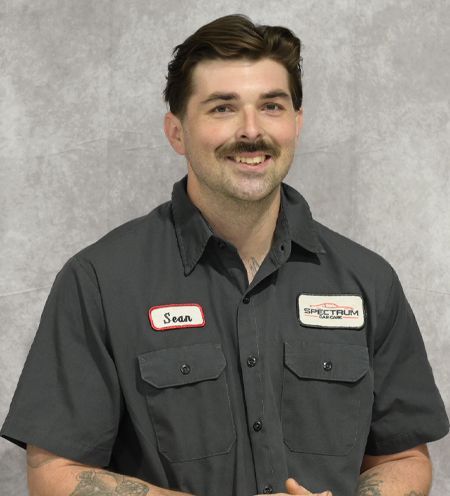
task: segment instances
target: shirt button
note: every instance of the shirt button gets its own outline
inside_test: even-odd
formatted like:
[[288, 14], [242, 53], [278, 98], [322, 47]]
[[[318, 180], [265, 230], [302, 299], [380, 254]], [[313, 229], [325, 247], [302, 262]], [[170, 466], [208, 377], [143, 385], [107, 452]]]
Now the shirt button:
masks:
[[263, 425], [262, 422], [258, 420], [254, 422], [253, 427], [254, 431], [258, 432], [259, 431], [261, 430]]
[[248, 304], [250, 302], [250, 298], [247, 296], [246, 295], [243, 299], [243, 303], [246, 304]]
[[254, 356], [249, 356], [247, 359], [247, 366], [249, 367], [253, 367], [255, 366], [257, 362], [257, 358]]
[[271, 494], [273, 491], [273, 489], [271, 485], [266, 485], [268, 486], [265, 486], [263, 490], [263, 494]]
[[326, 371], [330, 371], [332, 368], [332, 362], [330, 361], [327, 361], [323, 362], [323, 369]]
[[183, 375], [186, 375], [190, 373], [191, 369], [189, 365], [187, 364], [183, 364], [180, 366], [180, 370]]

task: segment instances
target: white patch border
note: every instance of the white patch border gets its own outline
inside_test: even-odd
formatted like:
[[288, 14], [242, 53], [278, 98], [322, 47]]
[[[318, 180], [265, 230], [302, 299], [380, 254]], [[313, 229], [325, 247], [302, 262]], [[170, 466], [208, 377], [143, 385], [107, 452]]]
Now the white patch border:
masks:
[[[148, 315], [151, 326], [154, 330], [158, 332], [162, 332], [168, 330], [180, 329], [191, 328], [204, 327], [206, 324], [205, 317], [203, 309], [201, 305], [197, 303], [176, 303], [172, 304], [167, 304], [152, 306], [148, 311]], [[157, 327], [152, 318], [152, 311], [158, 309], [162, 308], [166, 308], [181, 307], [194, 307], [199, 308], [202, 319], [202, 322], [198, 324], [191, 324], [175, 325], [170, 325], [163, 327]]]
[[[332, 294], [330, 293], [306, 293], [302, 292], [297, 294], [296, 300], [297, 314], [297, 318], [301, 325], [305, 327], [311, 328], [330, 329], [338, 329], [358, 331], [362, 330], [366, 324], [366, 319], [367, 315], [366, 311], [366, 307], [364, 299], [361, 294], [345, 293]], [[299, 300], [302, 295], [308, 296], [321, 297], [333, 297], [337, 296], [356, 297], [360, 299], [363, 312], [363, 320], [362, 324], [358, 327], [346, 326], [324, 325], [315, 325], [302, 322], [301, 318], [300, 309], [300, 302]]]

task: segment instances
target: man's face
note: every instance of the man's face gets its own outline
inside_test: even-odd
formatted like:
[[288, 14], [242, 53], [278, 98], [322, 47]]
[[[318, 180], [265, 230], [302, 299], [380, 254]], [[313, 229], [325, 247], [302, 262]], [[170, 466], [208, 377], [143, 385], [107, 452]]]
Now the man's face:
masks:
[[[294, 109], [288, 83], [288, 73], [282, 65], [270, 59], [255, 61], [242, 59], [230, 61], [224, 60], [205, 61], [198, 64], [193, 71], [193, 93], [188, 102], [185, 118], [181, 121], [171, 114], [166, 115], [165, 131], [177, 153], [185, 155], [188, 162], [188, 192], [193, 200], [197, 198], [217, 199], [217, 195], [235, 200], [258, 201], [278, 190], [291, 165], [302, 123], [302, 112]], [[176, 134], [174, 130], [175, 125], [179, 128]]]

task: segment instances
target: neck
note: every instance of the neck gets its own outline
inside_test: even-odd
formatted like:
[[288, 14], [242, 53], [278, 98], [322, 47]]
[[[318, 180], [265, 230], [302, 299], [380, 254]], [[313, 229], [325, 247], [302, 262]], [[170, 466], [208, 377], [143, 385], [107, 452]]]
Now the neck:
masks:
[[265, 198], [258, 201], [241, 201], [234, 199], [215, 196], [211, 197], [196, 195], [189, 195], [196, 206], [201, 212], [216, 235], [229, 242], [235, 246], [247, 270], [249, 282], [253, 279], [259, 267], [269, 251], [271, 246], [280, 207], [280, 187]]

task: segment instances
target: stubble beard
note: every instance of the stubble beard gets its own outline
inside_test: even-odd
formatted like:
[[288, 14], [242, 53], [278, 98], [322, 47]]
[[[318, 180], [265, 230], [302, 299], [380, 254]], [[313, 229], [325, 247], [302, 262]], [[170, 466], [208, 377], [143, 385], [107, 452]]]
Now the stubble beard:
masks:
[[224, 211], [228, 208], [240, 213], [244, 213], [247, 211], [264, 210], [265, 205], [272, 201], [274, 195], [278, 191], [283, 180], [286, 176], [292, 164], [293, 158], [293, 153], [291, 157], [285, 157], [284, 160], [290, 161], [288, 168], [283, 167], [283, 171], [280, 177], [276, 167], [262, 177], [245, 177], [245, 173], [233, 173], [229, 175], [224, 172], [220, 178], [212, 178], [208, 176], [197, 178], [204, 188], [208, 189], [208, 195], [213, 203], [217, 205], [220, 204]]
[[234, 180], [231, 178], [223, 184], [219, 186], [219, 193], [225, 198], [241, 206], [242, 209], [254, 208], [259, 205], [263, 204], [273, 195], [274, 191], [278, 189], [283, 178], [277, 178], [274, 170], [270, 174], [261, 178], [252, 178], [252, 177]]

